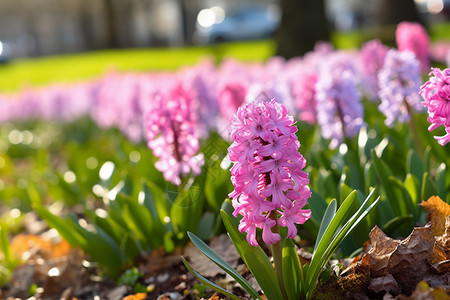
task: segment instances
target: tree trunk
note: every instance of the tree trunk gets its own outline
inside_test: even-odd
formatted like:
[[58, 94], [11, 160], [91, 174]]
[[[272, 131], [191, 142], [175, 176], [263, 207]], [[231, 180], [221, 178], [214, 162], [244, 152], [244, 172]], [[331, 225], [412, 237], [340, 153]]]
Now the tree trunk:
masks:
[[313, 49], [317, 41], [328, 41], [330, 36], [329, 27], [325, 12], [325, 0], [280, 0], [282, 14], [280, 27], [276, 34], [275, 38], [277, 43], [277, 54], [286, 58], [290, 58], [296, 56], [300, 56]]
[[417, 10], [414, 0], [380, 0], [376, 13], [375, 18], [375, 22], [377, 26], [383, 26], [396, 25], [403, 21], [418, 22], [425, 26], [424, 21], [420, 17]]
[[104, 5], [104, 11], [105, 25], [106, 47], [111, 48], [116, 48], [119, 46], [118, 35], [118, 30], [117, 25], [115, 21], [116, 16], [115, 14], [115, 10], [113, 0], [105, 0], [103, 1]]

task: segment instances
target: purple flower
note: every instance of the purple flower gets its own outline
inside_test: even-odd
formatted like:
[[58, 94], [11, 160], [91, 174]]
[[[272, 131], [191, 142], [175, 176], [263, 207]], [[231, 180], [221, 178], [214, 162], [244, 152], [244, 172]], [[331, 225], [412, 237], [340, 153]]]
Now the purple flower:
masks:
[[439, 144], [443, 146], [447, 144], [450, 140], [450, 69], [446, 69], [442, 71], [438, 68], [433, 68], [429, 75], [434, 75], [434, 77], [430, 77], [430, 80], [424, 83], [420, 89], [420, 95], [422, 95], [425, 100], [422, 104], [428, 108], [428, 122], [430, 122], [429, 131], [432, 131], [438, 127], [444, 125], [446, 133], [444, 136], [435, 136]]
[[364, 77], [363, 82], [364, 88], [366, 91], [370, 100], [374, 101], [378, 99], [378, 91], [379, 87], [378, 78], [378, 74], [383, 66], [386, 55], [388, 51], [388, 47], [384, 45], [378, 40], [373, 40], [364, 44], [361, 49], [359, 56], [362, 75]]
[[338, 52], [328, 58], [320, 72], [318, 80], [316, 84], [316, 93], [318, 122], [321, 127], [322, 136], [327, 139], [331, 139], [330, 148], [334, 149], [341, 144], [345, 137], [351, 138], [358, 133], [363, 124], [363, 118], [364, 112], [359, 93], [357, 89], [357, 73], [351, 57], [346, 53], [342, 52]]
[[399, 51], [408, 51], [413, 52], [416, 57], [420, 63], [420, 68], [422, 72], [426, 72], [430, 69], [429, 62], [429, 53], [430, 43], [428, 34], [423, 26], [418, 23], [410, 22], [402, 22], [398, 24], [396, 32], [396, 40]]
[[247, 240], [250, 245], [257, 246], [256, 235], [256, 228], [262, 229], [262, 239], [267, 244], [274, 244], [280, 240], [280, 234], [272, 232], [272, 227], [277, 224], [288, 228], [288, 238], [294, 238], [297, 234], [296, 224], [303, 224], [311, 215], [311, 211], [303, 208], [311, 194], [308, 185], [308, 175], [302, 170], [306, 164], [306, 160], [298, 151], [300, 144], [295, 134], [297, 130], [292, 117], [288, 115], [286, 108], [273, 99], [267, 102], [261, 101], [255, 101], [240, 107], [235, 115], [231, 125], [230, 134], [234, 142], [229, 149], [229, 156], [234, 165], [231, 170], [231, 179], [235, 188], [229, 195], [235, 209], [233, 216], [242, 215], [239, 230], [247, 233]]
[[408, 51], [400, 52], [394, 49], [390, 49], [386, 56], [385, 63], [378, 77], [380, 86], [379, 95], [381, 102], [379, 106], [380, 111], [384, 113], [386, 117], [385, 124], [391, 127], [396, 120], [403, 123], [407, 122], [410, 117], [410, 110], [412, 109], [419, 112], [423, 110], [420, 97], [418, 94], [421, 81], [419, 64], [414, 54]]

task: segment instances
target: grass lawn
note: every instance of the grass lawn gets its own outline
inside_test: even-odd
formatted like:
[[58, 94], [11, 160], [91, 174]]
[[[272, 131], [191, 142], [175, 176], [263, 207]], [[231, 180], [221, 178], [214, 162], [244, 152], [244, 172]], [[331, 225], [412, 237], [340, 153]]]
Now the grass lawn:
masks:
[[[14, 92], [25, 86], [39, 86], [54, 82], [74, 82], [100, 76], [109, 70], [126, 71], [146, 71], [175, 70], [181, 67], [195, 64], [208, 56], [218, 62], [224, 57], [228, 56], [245, 61], [263, 61], [274, 54], [276, 45], [270, 40], [252, 42], [228, 43], [203, 47], [167, 48], [152, 48], [105, 50], [45, 57], [15, 60], [9, 63], [0, 66], [0, 92]], [[336, 48], [344, 49], [357, 48], [365, 41], [380, 34], [389, 36], [392, 40], [395, 29], [394, 27], [381, 31], [375, 31], [366, 29], [342, 33], [334, 33], [331, 39]], [[430, 25], [431, 40], [450, 39], [450, 23], [443, 23]]]
[[184, 66], [192, 65], [207, 57], [219, 61], [226, 56], [231, 56], [244, 61], [259, 61], [264, 60], [274, 54], [275, 46], [272, 41], [264, 41], [215, 45], [205, 47], [165, 48], [126, 49], [93, 51], [79, 54], [61, 55], [38, 58], [16, 60], [0, 66], [0, 92], [8, 92], [15, 91], [26, 85], [37, 86], [55, 82], [72, 82], [100, 76], [109, 70], [128, 71], [132, 70], [143, 71], [174, 70]]

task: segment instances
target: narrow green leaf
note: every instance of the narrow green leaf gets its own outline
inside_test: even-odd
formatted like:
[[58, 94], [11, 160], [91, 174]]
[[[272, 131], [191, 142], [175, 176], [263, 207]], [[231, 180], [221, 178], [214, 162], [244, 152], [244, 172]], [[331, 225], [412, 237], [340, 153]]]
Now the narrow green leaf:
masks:
[[211, 212], [205, 212], [201, 218], [197, 232], [199, 238], [202, 239], [206, 239], [210, 238], [213, 234], [216, 220], [216, 215]]
[[[232, 215], [233, 211], [234, 213], [234, 208], [233, 208], [231, 200], [227, 198], [222, 204], [221, 209], [222, 210], [224, 210], [227, 214]], [[237, 221], [236, 224], [238, 224], [238, 221], [236, 220]]]
[[401, 210], [401, 216], [411, 214], [415, 215], [416, 208], [413, 203], [411, 198], [403, 183], [399, 180], [394, 177], [389, 177], [391, 178], [388, 178], [390, 183], [391, 183], [393, 191], [396, 195], [396, 199]]
[[386, 163], [378, 157], [374, 150], [372, 150], [372, 158], [376, 173], [382, 187], [386, 194], [388, 200], [393, 210], [396, 215], [403, 215], [402, 209], [400, 206], [400, 202], [397, 198], [392, 186], [389, 180], [390, 177], [394, 177], [392, 172]]
[[425, 200], [429, 199], [432, 196], [437, 194], [436, 188], [433, 183], [434, 182], [431, 182], [429, 174], [425, 172], [423, 175], [422, 185], [421, 198], [422, 196], [421, 200]]
[[410, 149], [407, 156], [407, 170], [406, 168], [407, 173], [414, 175], [417, 179], [422, 179], [424, 171], [424, 164], [421, 158], [418, 154], [414, 149]]
[[200, 239], [194, 234], [188, 231], [188, 236], [196, 247], [206, 256], [214, 262], [218, 266], [226, 272], [240, 284], [254, 299], [258, 299], [259, 295], [243, 277], [226, 262], [218, 255], [207, 245]]
[[260, 246], [256, 247], [250, 246], [242, 233], [240, 233], [235, 224], [232, 217], [222, 210], [221, 212], [221, 216], [229, 235], [241, 257], [261, 287], [268, 299], [281, 299], [283, 298], [280, 287], [279, 288], [277, 277], [273, 268], [272, 264], [263, 250]]
[[201, 174], [195, 178], [192, 184], [183, 188], [177, 195], [170, 211], [170, 216], [175, 233], [184, 235], [187, 231], [196, 232], [203, 212], [204, 200], [204, 185], [206, 177], [206, 170], [203, 170]]
[[295, 246], [291, 239], [284, 240], [282, 255], [283, 257], [282, 260], [283, 280], [286, 292], [289, 300], [296, 300], [301, 298], [300, 288], [303, 284], [303, 277], [299, 258], [297, 253], [295, 249]]
[[313, 188], [311, 188], [311, 196], [305, 208], [309, 208], [311, 211], [311, 218], [304, 225], [307, 230], [314, 236], [317, 236], [319, 226], [325, 212], [328, 206], [326, 200]]
[[142, 185], [142, 190], [144, 193], [145, 198], [144, 199], [144, 204], [147, 208], [151, 214], [154, 220], [159, 220], [159, 223], [163, 224], [163, 218], [169, 215], [170, 208], [169, 202], [167, 198], [167, 194], [158, 186], [154, 183], [150, 181], [145, 181]]
[[75, 227], [77, 226], [70, 220], [65, 220], [59, 217], [54, 215], [41, 205], [37, 204], [33, 204], [33, 208], [38, 215], [44, 220], [45, 220], [50, 227], [55, 228], [64, 239], [72, 246], [79, 246], [84, 249], [88, 244], [86, 240], [83, 236], [78, 233]]
[[419, 202], [419, 194], [420, 192], [419, 183], [418, 179], [410, 174], [407, 174], [404, 182], [404, 186], [411, 198], [413, 204], [416, 208]]
[[[361, 214], [361, 211], [374, 194], [375, 189], [373, 189], [356, 213], [349, 219], [343, 227], [340, 227], [356, 198], [356, 190], [350, 194], [338, 210], [320, 242], [320, 245], [314, 253], [310, 264], [309, 271], [305, 278], [306, 285], [308, 290], [312, 290], [316, 283], [321, 270], [331, 257], [345, 237], [350, 233], [377, 203], [378, 199]], [[345, 205], [348, 201], [350, 204]]]
[[323, 216], [322, 221], [320, 225], [316, 240], [317, 241], [314, 248], [314, 253], [316, 250], [318, 245], [320, 244], [317, 242], [321, 240], [324, 233], [329, 226], [336, 212], [336, 201], [337, 200], [333, 199], [328, 206]]
[[193, 269], [192, 268], [183, 256], [181, 256], [183, 263], [188, 270], [190, 272], [201, 282], [212, 289], [222, 294], [231, 298], [232, 299], [237, 300], [241, 299], [239, 297], [229, 292], [221, 287], [210, 281], [198, 273]]
[[447, 192], [446, 185], [446, 165], [445, 163], [441, 163], [437, 169], [436, 174], [435, 180], [436, 184], [437, 194], [444, 202], [446, 199]]
[[8, 238], [7, 233], [5, 228], [0, 226], [0, 235], [1, 249], [3, 253], [5, 262], [8, 264], [10, 264], [12, 260], [11, 257], [10, 244]]
[[340, 195], [341, 203], [352, 191], [352, 190], [347, 184], [343, 183], [341, 183], [340, 186]]
[[355, 202], [357, 194], [357, 190], [353, 190], [348, 196], [341, 205], [329, 224], [323, 235], [322, 235], [320, 240], [316, 240], [316, 244], [319, 244], [315, 248], [310, 266], [314, 266], [316, 262], [320, 260], [323, 254], [328, 246], [341, 223], [346, 217], [349, 213], [351, 208]]

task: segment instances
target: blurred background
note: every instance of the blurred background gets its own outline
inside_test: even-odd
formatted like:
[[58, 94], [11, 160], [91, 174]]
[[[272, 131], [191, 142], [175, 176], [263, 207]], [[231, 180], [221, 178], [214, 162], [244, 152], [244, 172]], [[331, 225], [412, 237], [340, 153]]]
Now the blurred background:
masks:
[[244, 0], [99, 0], [95, 1], [87, 0], [1, 0], [0, 5], [0, 58], [4, 61], [19, 58], [78, 52], [102, 49], [148, 47], [175, 47], [189, 45], [204, 45], [229, 41], [259, 39], [273, 37], [277, 46], [277, 54], [287, 57], [301, 55], [310, 50], [317, 40], [330, 40], [332, 32], [350, 32], [363, 29], [365, 38], [381, 37], [388, 44], [393, 41], [395, 25], [402, 21], [418, 21], [428, 28], [430, 24], [443, 23], [449, 19], [450, 0]]

